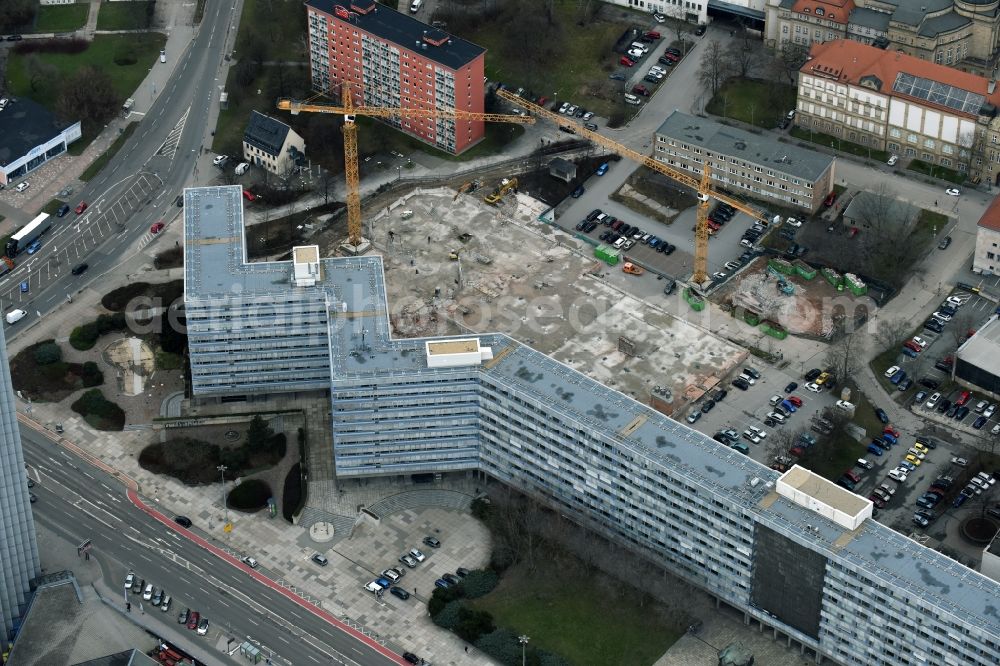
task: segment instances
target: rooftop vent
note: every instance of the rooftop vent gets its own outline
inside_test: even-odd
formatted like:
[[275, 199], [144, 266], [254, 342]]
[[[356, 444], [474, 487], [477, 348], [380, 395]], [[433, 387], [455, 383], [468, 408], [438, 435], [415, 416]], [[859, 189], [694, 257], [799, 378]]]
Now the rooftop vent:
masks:
[[747, 146], [746, 146], [745, 142], [739, 141], [738, 140], [735, 144], [735, 148], [739, 150], [745, 150]]

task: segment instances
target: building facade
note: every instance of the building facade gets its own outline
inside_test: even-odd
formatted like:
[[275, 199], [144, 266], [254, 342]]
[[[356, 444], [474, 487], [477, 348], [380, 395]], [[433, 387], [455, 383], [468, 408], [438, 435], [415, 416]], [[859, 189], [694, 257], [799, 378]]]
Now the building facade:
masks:
[[[870, 519], [871, 503], [797, 467], [782, 475], [502, 334], [426, 340], [391, 338], [380, 256], [321, 259], [314, 248], [296, 248], [292, 261], [246, 264], [239, 186], [191, 189], [185, 192], [185, 298], [201, 323], [191, 348], [192, 366], [201, 368], [195, 395], [242, 397], [283, 388], [248, 373], [232, 374], [219, 350], [201, 346], [212, 337], [226, 342], [236, 366], [255, 361], [240, 348], [258, 337], [234, 338], [230, 332], [277, 310], [294, 317], [283, 322], [288, 337], [302, 325], [307, 352], [326, 346], [335, 470], [339, 478], [445, 473], [484, 475], [537, 498], [569, 518], [637, 551], [744, 613], [747, 621], [774, 628], [775, 637], [795, 641], [814, 656], [853, 666], [941, 665], [992, 666], [1000, 657], [1000, 621], [995, 610], [1000, 584]], [[233, 295], [246, 292], [261, 300], [250, 304], [259, 311], [240, 310], [226, 317]], [[290, 305], [304, 301], [326, 310], [295, 318]], [[304, 386], [289, 375], [287, 390], [298, 391]], [[266, 337], [275, 320], [268, 320], [257, 329]], [[249, 300], [236, 295], [240, 309]], [[207, 381], [210, 369], [220, 381]]]
[[[333, 0], [306, 0], [312, 88], [340, 100], [340, 85], [349, 84], [354, 104], [390, 108], [451, 109], [482, 113], [485, 105], [484, 69], [485, 49], [371, 0], [345, 0], [345, 4], [338, 4]], [[484, 122], [412, 116], [383, 121], [448, 153], [459, 154], [484, 138]]]
[[963, 71], [989, 74], [1000, 43], [1000, 14], [997, 1], [942, 0], [912, 1], [886, 0], [767, 0], [765, 41], [776, 48], [789, 43], [808, 47], [814, 44], [845, 38], [910, 55], [927, 61], [954, 67]]
[[976, 240], [972, 269], [976, 274], [993, 275], [1000, 273], [1000, 197], [995, 197], [977, 223]]
[[975, 334], [963, 343], [955, 353], [954, 380], [963, 386], [987, 395], [995, 399], [1000, 399], [1000, 320], [995, 313], [986, 323], [979, 327]]
[[960, 172], [975, 172], [983, 163], [987, 129], [996, 121], [1000, 95], [994, 83], [982, 77], [925, 61], [899, 52], [890, 52], [850, 40], [842, 39], [812, 46], [809, 60], [799, 71], [796, 122], [800, 127], [834, 136], [839, 139]]
[[778, 141], [767, 134], [756, 134], [706, 119], [674, 111], [656, 131], [653, 156], [659, 161], [699, 178], [705, 163], [710, 165], [712, 181], [716, 187], [812, 212], [817, 211], [826, 195], [833, 191], [835, 159], [827, 155]]
[[82, 136], [81, 122], [64, 123], [58, 120], [45, 108], [29, 99], [17, 98], [8, 102], [0, 111], [0, 185], [9, 185], [24, 177], [50, 160], [65, 153], [68, 145]]
[[0, 331], [0, 614], [3, 622], [5, 638], [10, 639], [14, 623], [26, 610], [30, 581], [40, 575], [40, 563], [25, 473], [25, 468], [4, 332]]
[[305, 164], [305, 146], [303, 138], [284, 123], [256, 111], [251, 111], [251, 116], [243, 137], [243, 157], [244, 161], [262, 168], [283, 178], [287, 177]]

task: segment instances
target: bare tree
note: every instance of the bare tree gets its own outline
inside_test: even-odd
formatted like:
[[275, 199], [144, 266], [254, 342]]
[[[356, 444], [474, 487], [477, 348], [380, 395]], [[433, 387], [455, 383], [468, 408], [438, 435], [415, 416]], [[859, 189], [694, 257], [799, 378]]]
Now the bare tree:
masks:
[[722, 85], [730, 75], [730, 63], [719, 41], [713, 38], [708, 44], [702, 59], [698, 75], [699, 80], [706, 88], [710, 89], [712, 95], [717, 94]]
[[956, 314], [947, 329], [953, 340], [956, 350], [969, 336], [969, 332], [975, 330], [978, 319], [974, 312], [963, 310]]
[[851, 203], [854, 222], [862, 229], [862, 252], [865, 270], [880, 277], [900, 281], [921, 249], [916, 244], [904, 241], [916, 225], [919, 218], [919, 208], [898, 199], [896, 191], [884, 182], [879, 182], [873, 191], [861, 192]]
[[777, 56], [771, 63], [772, 73], [777, 77], [786, 79], [789, 85], [797, 84], [798, 72], [809, 58], [808, 47], [788, 41], [783, 43], [778, 51]]
[[825, 356], [825, 362], [835, 376], [841, 384], [856, 373], [861, 365], [861, 353], [863, 349], [864, 337], [861, 330], [853, 330], [849, 332], [843, 332], [844, 322], [838, 322], [835, 326], [843, 333], [828, 349]]
[[874, 335], [875, 340], [878, 345], [880, 350], [885, 351], [897, 346], [909, 337], [909, 332], [913, 327], [913, 323], [908, 319], [898, 318], [880, 320], [876, 331]]
[[690, 34], [689, 24], [684, 21], [673, 19], [671, 21], [680, 50], [686, 55], [691, 42], [686, 39]]
[[730, 42], [726, 48], [725, 54], [729, 67], [740, 77], [747, 77], [749, 73], [757, 64], [761, 54], [759, 49], [760, 43], [756, 40], [751, 38], [750, 32], [743, 29], [739, 38]]

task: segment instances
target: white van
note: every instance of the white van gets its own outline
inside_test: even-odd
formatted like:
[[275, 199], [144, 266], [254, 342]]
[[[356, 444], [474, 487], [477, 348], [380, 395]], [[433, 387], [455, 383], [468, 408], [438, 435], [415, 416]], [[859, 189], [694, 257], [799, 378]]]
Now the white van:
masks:
[[6, 320], [8, 324], [13, 324], [19, 321], [26, 316], [27, 312], [24, 310], [16, 309], [11, 311], [6, 314]]
[[420, 8], [422, 4], [422, 0], [412, 0], [409, 11], [412, 13], [417, 13]]
[[234, 172], [237, 176], [245, 174], [249, 168], [249, 164], [245, 162], [242, 162], [236, 166]]

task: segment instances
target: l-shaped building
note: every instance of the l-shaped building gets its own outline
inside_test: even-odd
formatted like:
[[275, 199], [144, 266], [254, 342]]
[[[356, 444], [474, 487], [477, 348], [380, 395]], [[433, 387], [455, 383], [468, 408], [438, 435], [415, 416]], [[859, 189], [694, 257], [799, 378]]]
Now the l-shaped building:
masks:
[[240, 187], [228, 186], [185, 190], [185, 302], [194, 398], [199, 400], [258, 399], [273, 393], [328, 391], [336, 473], [339, 478], [425, 474], [483, 474], [545, 502], [581, 524], [640, 553], [735, 608], [820, 660], [862, 666], [912, 664], [993, 666], [1000, 660], [1000, 584], [870, 519], [871, 503], [799, 467], [780, 474], [504, 335], [490, 334], [459, 338], [393, 339], [390, 333], [381, 257], [320, 258], [317, 246], [295, 247], [291, 261], [247, 262]]

